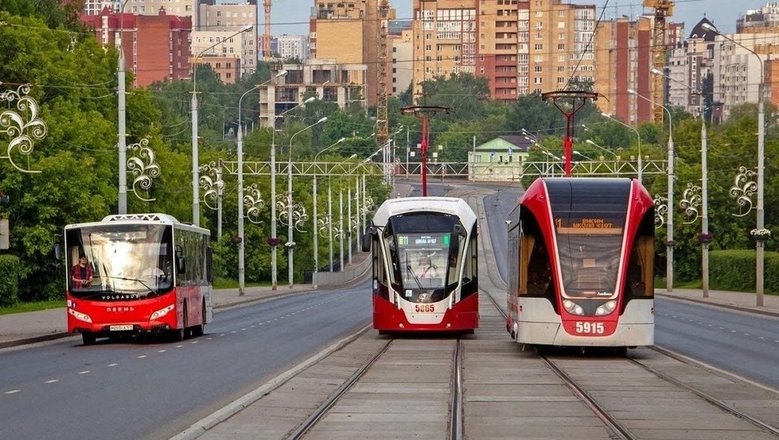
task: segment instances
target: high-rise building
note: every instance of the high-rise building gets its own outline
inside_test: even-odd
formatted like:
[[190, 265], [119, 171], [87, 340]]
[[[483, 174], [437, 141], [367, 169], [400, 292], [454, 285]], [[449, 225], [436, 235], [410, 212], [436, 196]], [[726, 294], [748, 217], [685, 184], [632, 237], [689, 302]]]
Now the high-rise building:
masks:
[[529, 91], [539, 93], [567, 89], [574, 83], [591, 84], [595, 79], [595, 55], [596, 51], [594, 35], [595, 29], [595, 5], [583, 5], [563, 3], [562, 0], [532, 0], [529, 11]]
[[522, 0], [518, 2], [477, 2], [477, 15], [480, 19], [477, 36], [477, 52], [475, 70], [476, 75], [487, 77], [490, 89], [490, 96], [495, 100], [514, 101], [521, 94], [528, 94], [529, 52], [529, 0]]
[[276, 38], [274, 43], [275, 47], [274, 53], [278, 55], [282, 60], [293, 59], [297, 59], [304, 63], [308, 58], [308, 40], [306, 36], [300, 35], [288, 35], [284, 34]]
[[627, 123], [640, 123], [652, 121], [652, 103], [628, 93], [627, 89], [633, 89], [643, 96], [650, 97], [652, 59], [651, 58], [652, 35], [651, 31], [652, 19], [646, 16], [632, 22], [629, 18], [622, 18], [601, 22], [596, 33], [595, 46], [595, 64], [598, 68], [594, 71], [595, 77], [593, 91], [602, 94], [604, 98], [597, 101], [598, 108], [604, 112], [610, 114]]
[[[356, 0], [351, 2], [315, 0], [310, 19], [309, 50], [312, 59], [327, 59], [346, 64], [362, 64], [367, 66], [367, 72], [364, 93], [364, 98], [369, 106], [375, 106], [378, 100], [379, 50], [378, 40], [380, 21], [378, 15], [378, 0]], [[395, 13], [391, 8], [388, 19], [394, 19]], [[391, 60], [391, 53], [386, 53], [386, 59]], [[387, 44], [387, 52], [391, 51]]]
[[415, 100], [420, 98], [422, 82], [439, 77], [447, 77], [451, 74], [467, 73], [476, 74], [477, 40], [477, 0], [413, 0], [413, 48], [414, 52], [413, 89]]
[[768, 2], [761, 8], [754, 10], [747, 10], [745, 14], [738, 18], [736, 22], [736, 32], [741, 33], [746, 31], [750, 28], [774, 28], [779, 26], [779, 2], [774, 1], [772, 2]]
[[[258, 55], [257, 22], [257, 9], [256, 2], [211, 4], [204, 2], [199, 3], [197, 18], [198, 27], [193, 29], [192, 55], [195, 56], [211, 44], [200, 44], [206, 40], [212, 44], [216, 38], [223, 38], [243, 28], [252, 27], [238, 37], [230, 39], [230, 45], [219, 46], [222, 50], [222, 56], [240, 58], [241, 74], [250, 74], [256, 71]], [[239, 46], [234, 45], [239, 42]]]
[[83, 23], [93, 28], [98, 40], [103, 44], [109, 46], [117, 46], [116, 36], [121, 34], [121, 41], [127, 70], [134, 73], [134, 86], [145, 87], [156, 81], [177, 80], [189, 77], [189, 42], [191, 30], [191, 18], [167, 15], [162, 11], [157, 15], [135, 15], [130, 13], [120, 14], [105, 9], [97, 15], [85, 16], [80, 17]]
[[407, 91], [412, 82], [414, 61], [413, 56], [413, 33], [410, 28], [401, 30], [400, 35], [391, 35], [392, 67], [392, 95], [397, 96]]

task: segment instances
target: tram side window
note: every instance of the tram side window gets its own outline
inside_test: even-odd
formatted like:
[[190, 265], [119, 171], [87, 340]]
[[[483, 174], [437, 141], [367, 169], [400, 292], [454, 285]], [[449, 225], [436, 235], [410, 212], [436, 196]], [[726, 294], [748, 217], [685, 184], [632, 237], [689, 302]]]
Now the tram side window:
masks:
[[626, 280], [625, 290], [631, 297], [643, 297], [645, 298], [654, 296], [654, 261], [653, 212], [650, 217], [648, 213], [643, 220], [639, 228], [639, 232], [634, 242], [631, 251]]
[[537, 239], [533, 246], [528, 265], [528, 280], [527, 291], [529, 296], [544, 296], [552, 286], [551, 279], [551, 272], [548, 254], [542, 239]]

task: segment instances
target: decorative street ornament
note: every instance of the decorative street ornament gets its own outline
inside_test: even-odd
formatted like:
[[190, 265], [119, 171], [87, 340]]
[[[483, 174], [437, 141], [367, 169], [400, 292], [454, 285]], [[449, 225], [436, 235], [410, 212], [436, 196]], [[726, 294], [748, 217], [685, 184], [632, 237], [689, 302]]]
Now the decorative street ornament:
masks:
[[45, 122], [38, 118], [39, 107], [36, 100], [29, 96], [30, 84], [25, 84], [18, 87], [17, 91], [8, 91], [0, 93], [0, 101], [6, 101], [10, 104], [16, 103], [17, 112], [13, 110], [3, 110], [0, 114], [0, 133], [6, 133], [10, 139], [5, 156], [0, 156], [9, 160], [13, 167], [22, 172], [29, 173], [41, 173], [36, 171], [19, 167], [12, 159], [12, 152], [17, 149], [18, 153], [29, 157], [34, 148], [34, 141], [44, 139], [48, 131]]
[[698, 207], [701, 206], [702, 201], [701, 194], [701, 187], [688, 182], [686, 189], [683, 192], [682, 199], [680, 202], [680, 207], [684, 210], [684, 214], [689, 220], [684, 222], [684, 224], [691, 224], [696, 222], [699, 216]]
[[319, 218], [318, 221], [318, 230], [319, 236], [323, 237], [324, 238], [329, 237], [329, 231], [331, 227], [331, 220], [328, 216], [324, 218]]
[[153, 179], [160, 176], [161, 171], [159, 166], [155, 161], [155, 152], [148, 146], [149, 142], [148, 138], [143, 138], [137, 143], [131, 144], [127, 146], [128, 154], [137, 153], [137, 156], [132, 156], [127, 159], [127, 170], [131, 172], [134, 176], [132, 186], [132, 190], [139, 199], [146, 202], [156, 200], [156, 198], [144, 198], [139, 193], [139, 189], [148, 193], [153, 183]]
[[740, 208], [738, 214], [731, 214], [736, 217], [743, 217], [749, 214], [753, 208], [753, 204], [751, 198], [753, 194], [757, 191], [756, 172], [741, 166], [734, 180], [734, 184], [729, 191], [731, 197], [735, 199]]
[[200, 187], [205, 191], [202, 199], [204, 204], [211, 210], [218, 210], [218, 198], [220, 193], [224, 186], [224, 183], [221, 177], [221, 168], [213, 161], [200, 166]]
[[[300, 204], [292, 204], [291, 206], [292, 222], [293, 228], [299, 232], [306, 232], [306, 230], [302, 228], [308, 218], [305, 207]], [[289, 225], [289, 206], [290, 201], [288, 195], [277, 195], [276, 203], [278, 214], [278, 220], [282, 225], [287, 226]]]
[[339, 239], [344, 238], [344, 232], [341, 228], [336, 225], [334, 225], [333, 228], [334, 238]]
[[247, 209], [245, 215], [246, 219], [255, 224], [259, 224], [262, 223], [261, 215], [266, 203], [262, 198], [261, 193], [256, 184], [252, 184], [251, 186], [244, 188], [244, 192], [243, 201], [244, 205]]
[[375, 205], [375, 204], [371, 197], [367, 197], [364, 201], [360, 209], [359, 215], [364, 215], [369, 213], [374, 209]]
[[665, 225], [665, 218], [668, 210], [667, 203], [667, 197], [657, 194], [654, 196], [655, 214], [654, 220], [655, 228], [658, 229]]

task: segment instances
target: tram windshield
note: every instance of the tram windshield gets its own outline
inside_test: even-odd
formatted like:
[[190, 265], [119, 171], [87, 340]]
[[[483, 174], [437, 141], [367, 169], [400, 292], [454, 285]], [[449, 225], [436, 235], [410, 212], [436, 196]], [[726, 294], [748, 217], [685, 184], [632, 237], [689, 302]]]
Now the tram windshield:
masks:
[[433, 302], [440, 301], [450, 293], [449, 286], [457, 282], [455, 264], [449, 264], [459, 260], [458, 256], [463, 252], [458, 248], [466, 243], [464, 237], [453, 238], [458, 220], [455, 216], [428, 213], [398, 216], [391, 219], [390, 224], [391, 237], [386, 237], [394, 269], [394, 284], [400, 284], [401, 297], [412, 302]]
[[[74, 297], [98, 300], [120, 300], [139, 299], [162, 293], [173, 286], [172, 242], [172, 227], [163, 225], [146, 225], [116, 224], [116, 225], [75, 228], [66, 231], [67, 260], [70, 264], [68, 281], [69, 289]], [[78, 267], [81, 257], [86, 257], [87, 267]]]
[[602, 213], [570, 213], [567, 217], [555, 217], [558, 251], [564, 286], [564, 295], [570, 297], [587, 297], [610, 298], [615, 295], [623, 235], [624, 214], [615, 213], [611, 215]]

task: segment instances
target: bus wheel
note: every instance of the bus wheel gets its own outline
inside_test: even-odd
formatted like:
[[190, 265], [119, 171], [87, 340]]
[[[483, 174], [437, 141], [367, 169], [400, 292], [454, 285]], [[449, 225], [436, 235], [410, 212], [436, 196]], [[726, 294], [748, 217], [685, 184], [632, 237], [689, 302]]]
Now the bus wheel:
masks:
[[82, 339], [83, 345], [92, 345], [96, 343], [96, 337], [94, 334], [90, 333], [82, 333]]
[[204, 328], [206, 320], [206, 306], [204, 300], [201, 307], [201, 323], [193, 327], [191, 331], [191, 336], [202, 336], [204, 333]]
[[174, 342], [180, 342], [184, 340], [187, 334], [188, 329], [187, 328], [187, 318], [188, 314], [187, 305], [185, 301], [183, 308], [183, 323], [182, 328], [177, 329], [173, 330], [172, 334], [172, 338]]

